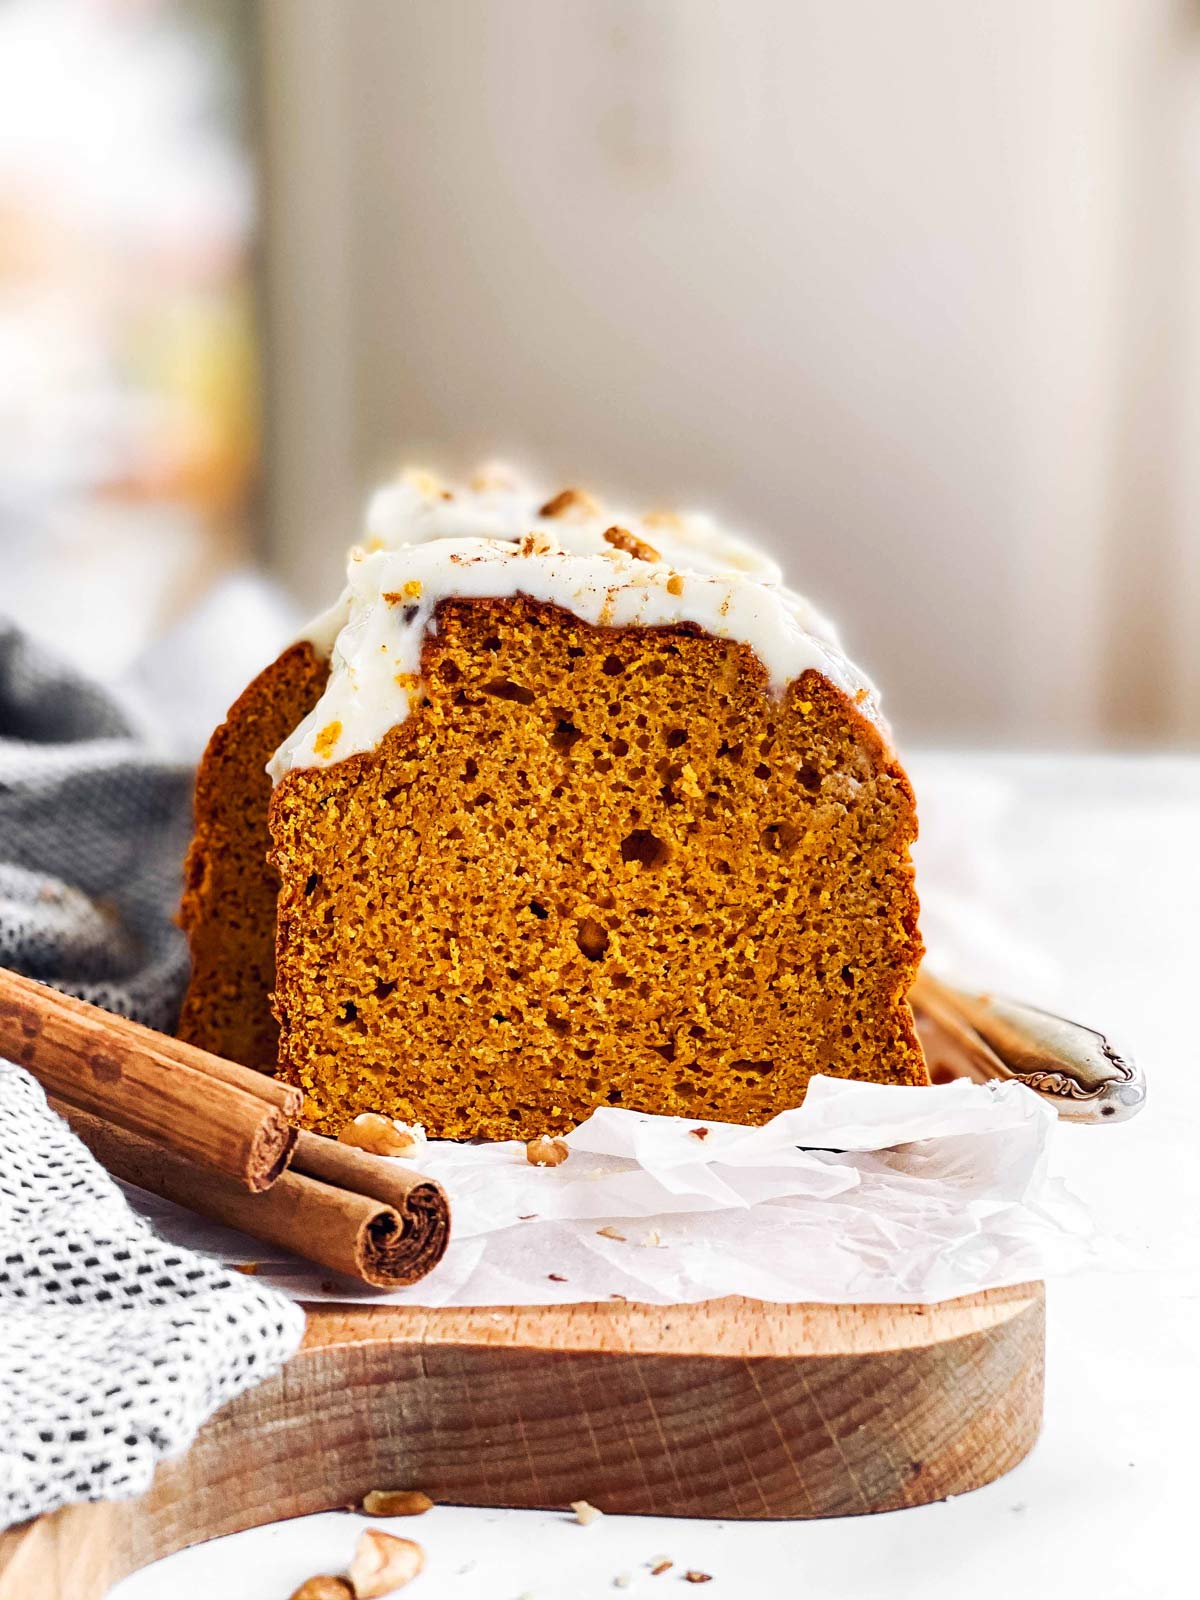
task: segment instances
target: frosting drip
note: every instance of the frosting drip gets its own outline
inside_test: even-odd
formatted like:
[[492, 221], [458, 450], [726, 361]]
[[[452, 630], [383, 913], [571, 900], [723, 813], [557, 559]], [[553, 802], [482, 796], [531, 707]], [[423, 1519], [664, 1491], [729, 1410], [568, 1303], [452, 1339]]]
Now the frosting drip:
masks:
[[573, 490], [548, 501], [509, 480], [455, 494], [425, 476], [411, 475], [376, 494], [369, 509], [367, 546], [350, 552], [347, 589], [337, 604], [311, 625], [306, 637], [332, 658], [329, 682], [319, 703], [276, 752], [268, 768], [275, 782], [294, 768], [327, 765], [372, 748], [421, 701], [420, 666], [424, 638], [436, 628], [436, 607], [444, 599], [525, 597], [557, 606], [591, 625], [617, 627], [695, 624], [711, 635], [749, 645], [764, 666], [772, 692], [779, 694], [809, 667], [818, 670], [880, 721], [870, 684], [842, 653], [833, 627], [802, 597], [782, 587], [780, 567], [768, 556], [699, 514], [619, 518]]
[[[466, 489], [448, 487], [430, 473], [410, 470], [375, 492], [368, 505], [363, 549], [367, 554], [447, 538], [499, 539], [514, 543], [531, 532], [554, 541], [559, 548], [577, 554], [612, 555], [613, 545], [605, 536], [614, 527], [673, 567], [705, 573], [737, 572], [778, 587], [783, 581], [780, 565], [750, 541], [721, 527], [709, 513], [631, 512], [605, 507], [584, 491], [568, 490], [548, 497], [503, 466], [493, 465], [478, 472]], [[303, 635], [325, 658], [330, 656], [338, 633], [349, 617], [350, 591], [346, 588], [336, 603], [310, 622]], [[798, 613], [804, 609], [808, 629], [836, 642], [833, 626], [799, 596], [792, 596]]]

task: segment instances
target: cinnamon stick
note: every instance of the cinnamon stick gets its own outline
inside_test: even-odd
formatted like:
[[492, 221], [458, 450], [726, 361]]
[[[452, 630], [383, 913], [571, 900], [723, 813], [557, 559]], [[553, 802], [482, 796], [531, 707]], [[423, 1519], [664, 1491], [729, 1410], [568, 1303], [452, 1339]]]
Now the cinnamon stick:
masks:
[[254, 1194], [268, 1188], [286, 1168], [294, 1147], [302, 1097], [299, 1091], [0, 967], [0, 1054], [27, 1068], [49, 1094], [232, 1181]]
[[960, 1006], [956, 1003], [957, 995], [922, 969], [909, 992], [916, 1028], [929, 1064], [932, 1082], [946, 1082], [958, 1077], [966, 1077], [978, 1083], [1009, 1076], [1004, 1064], [967, 1022]]
[[252, 1194], [231, 1178], [196, 1168], [183, 1159], [73, 1106], [51, 1102], [100, 1162], [115, 1176], [273, 1245], [297, 1253], [322, 1266], [375, 1287], [396, 1289], [420, 1280], [442, 1259], [450, 1237], [450, 1214], [445, 1192], [437, 1182], [394, 1162], [345, 1148], [310, 1133], [301, 1134], [292, 1166], [266, 1193]]

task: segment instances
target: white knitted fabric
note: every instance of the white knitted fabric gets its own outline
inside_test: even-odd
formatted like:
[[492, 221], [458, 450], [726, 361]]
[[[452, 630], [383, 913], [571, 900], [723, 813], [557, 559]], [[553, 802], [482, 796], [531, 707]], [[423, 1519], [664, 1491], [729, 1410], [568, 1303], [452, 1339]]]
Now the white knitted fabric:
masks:
[[305, 1324], [302, 1310], [284, 1296], [201, 1255], [166, 1244], [130, 1208], [120, 1190], [46, 1103], [42, 1091], [26, 1072], [0, 1063], [0, 1479], [0, 1527], [73, 1501], [124, 1497], [147, 1489], [157, 1460], [185, 1449], [204, 1420], [226, 1401], [277, 1369], [298, 1344]]
[[[73, 1501], [131, 1496], [148, 1488], [157, 1460], [184, 1449], [211, 1412], [279, 1367], [301, 1340], [304, 1313], [285, 1296], [194, 1252], [166, 1244], [130, 1208], [121, 1191], [46, 1104], [41, 1089], [26, 1072], [0, 1060], [0, 1528]], [[16, 630], [0, 625], [0, 963], [162, 1029], [173, 1025], [186, 975], [186, 952], [173, 919], [189, 822], [191, 774], [147, 750], [124, 711], [110, 696], [42, 656]]]

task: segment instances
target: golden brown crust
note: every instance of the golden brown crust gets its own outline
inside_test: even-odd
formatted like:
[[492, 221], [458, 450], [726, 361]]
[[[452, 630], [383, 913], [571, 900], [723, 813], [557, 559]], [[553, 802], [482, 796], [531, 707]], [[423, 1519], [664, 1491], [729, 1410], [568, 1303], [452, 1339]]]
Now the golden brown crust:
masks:
[[927, 1081], [905, 996], [921, 955], [909, 846], [916, 832], [912, 789], [878, 729], [822, 675], [808, 671], [777, 700], [753, 651], [692, 627], [596, 629], [549, 605], [517, 600], [443, 602], [421, 660], [428, 700], [372, 751], [327, 767], [293, 771], [277, 786], [270, 809], [275, 861], [280, 874], [277, 957], [281, 1071], [305, 1090], [312, 1124], [331, 1133], [365, 1109], [424, 1123], [431, 1135], [529, 1138], [570, 1128], [599, 1104], [756, 1123], [800, 1101], [813, 1071], [907, 1084]]
[[247, 687], [210, 740], [198, 769], [195, 794], [195, 833], [185, 864], [185, 888], [179, 918], [189, 940], [192, 971], [178, 1029], [179, 1037], [220, 1055], [266, 1072], [275, 1071], [278, 1030], [269, 1006], [273, 984], [277, 878], [267, 859], [270, 844], [267, 816], [272, 785], [265, 766], [277, 747], [315, 704], [328, 677], [328, 665], [307, 641], [290, 647]]

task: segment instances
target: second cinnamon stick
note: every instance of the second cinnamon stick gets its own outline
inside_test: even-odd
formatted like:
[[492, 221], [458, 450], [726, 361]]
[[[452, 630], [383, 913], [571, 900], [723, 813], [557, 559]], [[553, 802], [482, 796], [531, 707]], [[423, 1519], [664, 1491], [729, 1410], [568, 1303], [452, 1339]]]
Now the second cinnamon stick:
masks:
[[0, 1054], [27, 1068], [48, 1093], [257, 1192], [270, 1186], [288, 1164], [297, 1135], [291, 1124], [303, 1103], [299, 1091], [177, 1041], [0, 967]]

